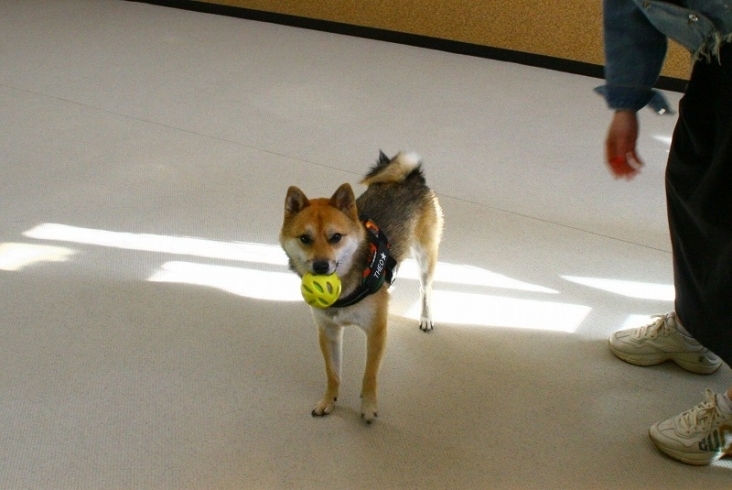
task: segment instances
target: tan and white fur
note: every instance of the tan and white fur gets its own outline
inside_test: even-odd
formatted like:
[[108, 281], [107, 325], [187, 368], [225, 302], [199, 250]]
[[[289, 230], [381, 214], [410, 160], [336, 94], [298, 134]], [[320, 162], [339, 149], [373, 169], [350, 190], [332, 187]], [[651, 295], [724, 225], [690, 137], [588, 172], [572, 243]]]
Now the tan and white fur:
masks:
[[[290, 187], [285, 198], [284, 219], [279, 240], [290, 261], [290, 268], [302, 277], [307, 271], [316, 274], [338, 274], [342, 284], [342, 297], [346, 297], [359, 286], [369, 255], [367, 232], [359, 216], [366, 216], [375, 222], [387, 236], [392, 256], [399, 262], [406, 258], [411, 250], [420, 268], [421, 306], [420, 329], [425, 332], [432, 331], [431, 289], [443, 224], [442, 212], [434, 192], [425, 184], [419, 157], [411, 153], [400, 153], [390, 159], [380, 152], [379, 160], [361, 182], [369, 187], [357, 200], [349, 183], [342, 184], [331, 197], [310, 199], [297, 187]], [[319, 341], [325, 363], [327, 386], [325, 393], [312, 410], [312, 416], [325, 416], [333, 411], [339, 392], [341, 373], [343, 328], [354, 324], [362, 329], [367, 339], [367, 356], [361, 391], [361, 416], [369, 425], [377, 415], [377, 377], [386, 342], [389, 292], [387, 284], [354, 305], [345, 307], [311, 308], [319, 334]]]

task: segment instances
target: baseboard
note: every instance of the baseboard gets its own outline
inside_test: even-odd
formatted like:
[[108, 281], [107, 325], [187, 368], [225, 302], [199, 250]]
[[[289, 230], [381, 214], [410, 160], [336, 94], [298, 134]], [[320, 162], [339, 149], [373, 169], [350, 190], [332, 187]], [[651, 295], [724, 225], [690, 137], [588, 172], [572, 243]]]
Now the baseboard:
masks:
[[[400, 32], [290, 15], [222, 5], [192, 0], [127, 0], [212, 14], [221, 15], [290, 26], [401, 44], [459, 54], [515, 63], [601, 79], [604, 78], [604, 67], [601, 65], [474, 44]], [[684, 92], [688, 80], [661, 76], [656, 84], [657, 88], [671, 91]]]

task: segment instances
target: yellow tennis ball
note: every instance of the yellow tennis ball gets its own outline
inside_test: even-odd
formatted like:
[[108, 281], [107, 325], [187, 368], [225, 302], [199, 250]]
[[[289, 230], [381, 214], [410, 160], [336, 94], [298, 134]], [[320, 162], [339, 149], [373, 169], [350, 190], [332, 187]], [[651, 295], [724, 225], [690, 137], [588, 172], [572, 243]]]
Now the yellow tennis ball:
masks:
[[339, 298], [341, 291], [341, 283], [340, 279], [336, 274], [326, 275], [315, 275], [308, 272], [302, 277], [301, 288], [301, 293], [306, 302], [313, 307], [325, 308], [333, 304]]

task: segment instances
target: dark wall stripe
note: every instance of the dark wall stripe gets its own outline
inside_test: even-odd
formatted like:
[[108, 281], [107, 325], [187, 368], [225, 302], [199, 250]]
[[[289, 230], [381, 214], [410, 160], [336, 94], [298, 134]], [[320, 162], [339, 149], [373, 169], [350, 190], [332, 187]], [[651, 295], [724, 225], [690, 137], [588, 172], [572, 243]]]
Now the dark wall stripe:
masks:
[[[589, 63], [486, 46], [394, 31], [289, 15], [215, 4], [191, 0], [128, 0], [205, 13], [222, 15], [289, 26], [316, 30], [425, 48], [459, 54], [515, 63], [603, 79], [603, 66]], [[679, 92], [684, 92], [687, 80], [661, 76], [655, 86], [661, 89]]]

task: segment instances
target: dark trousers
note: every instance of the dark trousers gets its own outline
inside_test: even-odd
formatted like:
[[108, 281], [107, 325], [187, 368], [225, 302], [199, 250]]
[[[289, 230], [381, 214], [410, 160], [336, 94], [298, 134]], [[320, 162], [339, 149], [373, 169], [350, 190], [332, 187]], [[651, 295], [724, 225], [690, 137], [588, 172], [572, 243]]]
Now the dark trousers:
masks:
[[728, 365], [732, 365], [732, 45], [728, 44], [722, 48], [721, 63], [717, 60], [696, 62], [685, 94], [680, 102], [679, 117], [673, 136], [666, 172], [667, 206], [672, 247], [676, 295], [675, 310], [681, 322], [698, 341], [721, 357]]

